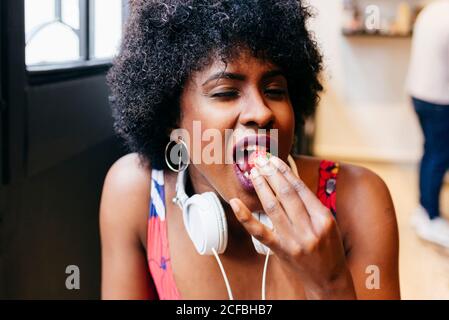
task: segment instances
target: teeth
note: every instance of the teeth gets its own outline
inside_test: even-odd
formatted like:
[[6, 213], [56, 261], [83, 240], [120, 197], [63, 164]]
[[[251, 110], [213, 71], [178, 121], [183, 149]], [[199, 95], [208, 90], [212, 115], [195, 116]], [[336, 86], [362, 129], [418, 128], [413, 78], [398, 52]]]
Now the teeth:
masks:
[[246, 171], [244, 174], [245, 177], [248, 178], [249, 178], [249, 173]]
[[240, 152], [242, 152], [246, 150], [249, 151], [255, 151], [259, 149], [262, 149], [263, 147], [256, 145], [250, 145], [246, 147], [241, 147], [240, 150]]

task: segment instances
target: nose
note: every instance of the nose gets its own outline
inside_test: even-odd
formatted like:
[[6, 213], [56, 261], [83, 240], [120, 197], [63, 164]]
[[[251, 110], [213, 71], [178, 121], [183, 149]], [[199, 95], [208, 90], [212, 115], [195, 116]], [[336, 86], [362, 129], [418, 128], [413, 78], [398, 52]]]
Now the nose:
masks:
[[275, 118], [273, 112], [266, 103], [265, 99], [258, 90], [254, 90], [255, 92], [251, 93], [248, 98], [243, 101], [243, 105], [239, 120], [240, 124], [246, 127], [254, 127], [266, 129], [271, 129], [273, 126]]

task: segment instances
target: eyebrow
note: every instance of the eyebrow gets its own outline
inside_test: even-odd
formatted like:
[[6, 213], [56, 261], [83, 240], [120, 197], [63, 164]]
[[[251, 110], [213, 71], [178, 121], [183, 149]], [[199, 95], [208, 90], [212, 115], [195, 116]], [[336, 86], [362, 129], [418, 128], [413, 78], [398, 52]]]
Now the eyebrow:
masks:
[[[211, 81], [215, 80], [224, 79], [229, 79], [233, 80], [244, 81], [246, 78], [246, 76], [241, 74], [236, 73], [224, 72], [219, 72], [214, 74], [205, 81], [202, 85], [204, 86]], [[285, 76], [283, 72], [278, 69], [274, 69], [276, 70], [271, 70], [267, 72], [262, 76], [262, 80], [264, 80], [278, 76]]]

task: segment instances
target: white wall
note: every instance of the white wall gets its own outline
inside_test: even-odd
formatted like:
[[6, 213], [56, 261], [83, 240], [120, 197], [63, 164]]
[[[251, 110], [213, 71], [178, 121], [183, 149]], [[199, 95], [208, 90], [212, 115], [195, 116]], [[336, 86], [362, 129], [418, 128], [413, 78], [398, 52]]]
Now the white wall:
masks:
[[[422, 137], [418, 122], [406, 92], [405, 83], [412, 39], [390, 38], [345, 37], [341, 34], [342, 0], [309, 0], [310, 4], [316, 8], [317, 17], [311, 22], [310, 28], [314, 31], [325, 58], [325, 90], [317, 114], [317, 121], [315, 151], [318, 156], [325, 157], [406, 162], [415, 162], [419, 160], [422, 150]], [[385, 4], [385, 0], [371, 0], [372, 4]], [[396, 6], [400, 1], [388, 0], [388, 4]], [[383, 10], [380, 14], [390, 14], [395, 12]], [[413, 4], [418, 1], [408, 1]]]

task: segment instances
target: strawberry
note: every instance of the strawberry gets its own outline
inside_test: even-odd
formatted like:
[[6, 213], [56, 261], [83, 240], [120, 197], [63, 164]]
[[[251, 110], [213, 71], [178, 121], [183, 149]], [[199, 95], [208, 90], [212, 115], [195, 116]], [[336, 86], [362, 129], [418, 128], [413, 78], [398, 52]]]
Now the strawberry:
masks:
[[255, 167], [255, 162], [258, 157], [263, 157], [267, 159], [269, 159], [271, 155], [271, 154], [264, 149], [260, 149], [262, 150], [256, 150], [251, 153], [248, 159], [249, 170], [250, 170]]

